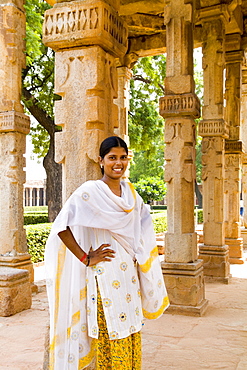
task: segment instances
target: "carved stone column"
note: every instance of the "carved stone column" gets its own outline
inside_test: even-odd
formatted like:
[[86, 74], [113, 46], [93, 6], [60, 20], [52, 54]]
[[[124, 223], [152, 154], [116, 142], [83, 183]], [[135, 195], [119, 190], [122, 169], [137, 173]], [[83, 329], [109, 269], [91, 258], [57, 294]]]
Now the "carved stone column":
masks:
[[[1, 52], [0, 65], [1, 84], [0, 89], [0, 204], [0, 275], [0, 296], [4, 299], [0, 299], [0, 315], [7, 316], [31, 307], [31, 297], [30, 282], [33, 282], [33, 268], [27, 248], [26, 235], [23, 226], [23, 187], [25, 180], [25, 173], [23, 169], [25, 162], [24, 158], [26, 142], [26, 135], [29, 131], [30, 122], [28, 117], [24, 114], [20, 99], [21, 95], [21, 75], [22, 69], [25, 65], [24, 43], [25, 31], [25, 17], [22, 0], [7, 1], [1, 1], [0, 8], [0, 48]], [[29, 271], [18, 271], [24, 269]], [[30, 280], [28, 283], [28, 275]]]
[[229, 259], [230, 263], [244, 263], [243, 258], [243, 239], [241, 238], [240, 219], [240, 178], [242, 155], [242, 143], [240, 140], [240, 97], [241, 75], [241, 71], [243, 56], [242, 52], [240, 49], [241, 38], [240, 34], [231, 34], [226, 36], [226, 85], [225, 98], [226, 102], [225, 115], [225, 119], [229, 126], [229, 137], [225, 143], [225, 164], [226, 168], [225, 175], [225, 204], [226, 208], [225, 217], [225, 242], [229, 247]]
[[43, 42], [56, 51], [55, 64], [55, 91], [63, 98], [55, 104], [55, 118], [56, 124], [62, 126], [62, 132], [56, 134], [56, 161], [63, 164], [63, 201], [83, 182], [90, 179], [96, 179], [100, 177], [100, 170], [98, 164], [98, 151], [100, 143], [105, 137], [114, 134], [114, 129], [118, 127], [118, 107], [114, 104], [113, 99], [117, 98], [118, 88], [118, 78], [115, 59], [125, 55], [127, 48], [127, 27], [118, 15], [119, 1], [109, 0], [90, 0], [86, 1], [74, 1], [57, 4], [51, 9], [46, 11], [43, 30]]
[[204, 85], [204, 105], [202, 109], [203, 120], [199, 124], [199, 135], [203, 136], [202, 145], [202, 156], [203, 204], [203, 211], [204, 225], [203, 229], [204, 239], [204, 244], [199, 245], [199, 256], [204, 262], [204, 274], [227, 282], [229, 278], [229, 252], [228, 247], [225, 243], [224, 214], [224, 184], [225, 172], [224, 174], [225, 160], [224, 156], [225, 150], [225, 140], [228, 136], [228, 128], [226, 123], [223, 118], [223, 80], [225, 40], [225, 36], [224, 23], [219, 13], [217, 18], [210, 18], [207, 9], [203, 9], [200, 15], [202, 19], [203, 55]]
[[169, 311], [174, 312], [178, 311], [190, 314], [200, 315], [206, 310], [205, 290], [203, 274], [203, 262], [197, 259], [197, 236], [194, 229], [194, 191], [195, 169], [195, 125], [194, 118], [199, 117], [200, 105], [198, 98], [194, 93], [193, 66], [193, 6], [192, 2], [185, 5], [183, 0], [175, 2], [167, 0], [165, 8], [166, 42], [167, 48], [167, 72], [165, 82], [166, 95], [160, 99], [160, 113], [165, 119], [165, 140], [166, 144], [165, 155], [166, 160], [165, 177], [167, 184], [167, 204], [168, 230], [166, 234], [166, 247], [165, 262], [161, 264], [171, 304]]
[[[241, 138], [246, 152], [247, 144], [247, 108], [246, 110], [247, 104], [247, 70], [246, 65], [242, 71], [242, 80], [241, 103], [241, 115], [240, 119], [241, 127]], [[243, 239], [243, 245], [246, 249], [247, 245], [247, 154], [245, 153], [242, 158], [242, 196], [244, 209], [243, 220], [243, 227], [241, 231], [241, 236]]]

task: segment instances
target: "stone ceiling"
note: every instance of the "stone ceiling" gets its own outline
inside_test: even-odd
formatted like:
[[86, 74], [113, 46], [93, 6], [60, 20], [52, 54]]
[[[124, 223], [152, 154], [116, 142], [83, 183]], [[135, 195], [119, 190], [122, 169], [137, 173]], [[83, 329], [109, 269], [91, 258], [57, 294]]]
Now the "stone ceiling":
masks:
[[[146, 44], [144, 49], [147, 49], [152, 43], [152, 49], [157, 49], [156, 54], [165, 52], [165, 47], [159, 48], [160, 44], [165, 42], [165, 31], [164, 18], [165, 0], [120, 0], [120, 10], [119, 15], [124, 18], [129, 27], [130, 50], [136, 50], [139, 48], [136, 43]], [[196, 21], [195, 34], [194, 33], [195, 42], [195, 47], [201, 46], [201, 37], [200, 6], [211, 6], [212, 10], [211, 15], [213, 14], [215, 8], [222, 6], [225, 12], [225, 16], [228, 20], [227, 33], [240, 33], [245, 40], [247, 35], [247, 0], [222, 0], [221, 2], [218, 0], [195, 0], [197, 12], [195, 17]], [[66, 0], [45, 0], [51, 5], [58, 3], [66, 2]], [[106, 2], [113, 3], [119, 0], [105, 0]], [[145, 56], [145, 52], [137, 53], [141, 56]], [[220, 2], [222, 5], [212, 5]], [[68, 3], [73, 0], [67, 0]], [[247, 45], [246, 41], [242, 43]], [[157, 45], [155, 46], [155, 41]]]

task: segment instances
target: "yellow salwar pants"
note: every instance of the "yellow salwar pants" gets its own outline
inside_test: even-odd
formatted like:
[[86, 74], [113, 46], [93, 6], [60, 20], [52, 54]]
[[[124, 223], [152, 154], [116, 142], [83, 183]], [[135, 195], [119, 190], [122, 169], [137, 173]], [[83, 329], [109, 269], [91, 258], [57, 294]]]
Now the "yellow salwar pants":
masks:
[[96, 370], [141, 370], [141, 332], [139, 332], [132, 334], [126, 338], [113, 340], [109, 340], [107, 328], [101, 299], [100, 294], [98, 288], [98, 315], [97, 315], [99, 330], [99, 338], [95, 341], [96, 345]]

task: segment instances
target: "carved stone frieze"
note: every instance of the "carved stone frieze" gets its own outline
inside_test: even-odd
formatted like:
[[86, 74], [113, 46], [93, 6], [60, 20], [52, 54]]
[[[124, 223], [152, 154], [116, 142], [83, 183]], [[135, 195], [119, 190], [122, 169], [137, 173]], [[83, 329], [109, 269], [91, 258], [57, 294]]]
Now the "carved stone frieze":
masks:
[[242, 141], [234, 141], [226, 140], [225, 143], [225, 152], [228, 153], [242, 153], [243, 151], [243, 145]]
[[99, 45], [105, 50], [117, 57], [125, 54], [127, 50], [127, 37], [128, 33], [127, 26], [123, 20], [118, 15], [116, 11], [110, 6], [103, 1], [97, 0], [93, 0], [88, 3], [82, 2], [77, 2], [65, 3], [61, 6], [55, 7], [46, 11], [43, 28], [43, 43], [55, 50], [62, 49], [68, 47], [95, 45]]
[[168, 117], [177, 116], [181, 115], [192, 116], [195, 118], [199, 118], [200, 116], [200, 101], [198, 97], [194, 94], [193, 93], [189, 94], [173, 95], [167, 95], [163, 97], [160, 98], [160, 115], [164, 117], [164, 118]]
[[227, 124], [225, 120], [221, 119], [204, 119], [199, 122], [198, 134], [203, 137], [222, 137], [227, 138], [229, 134], [229, 129]]
[[25, 114], [13, 111], [10, 111], [6, 112], [0, 112], [0, 133], [3, 132], [17, 132], [25, 134], [28, 134], [30, 130], [30, 118], [27, 116]]

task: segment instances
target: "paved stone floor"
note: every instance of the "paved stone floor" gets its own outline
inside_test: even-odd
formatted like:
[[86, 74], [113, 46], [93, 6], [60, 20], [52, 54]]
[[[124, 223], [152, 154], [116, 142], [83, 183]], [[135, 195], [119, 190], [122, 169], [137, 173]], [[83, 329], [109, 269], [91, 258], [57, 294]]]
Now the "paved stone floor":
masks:
[[[208, 309], [203, 317], [195, 317], [166, 314], [156, 321], [146, 321], [143, 331], [143, 370], [158, 370], [163, 369], [186, 370], [212, 370], [216, 369], [237, 370], [247, 370], [247, 262], [243, 265], [231, 265], [231, 272], [233, 276], [228, 285], [217, 282], [206, 282], [206, 297], [209, 301]], [[35, 268], [35, 280], [39, 287], [39, 293], [34, 295], [32, 308], [11, 317], [0, 317], [0, 370], [42, 370], [44, 339], [48, 320], [47, 299], [43, 279], [43, 267]]]

